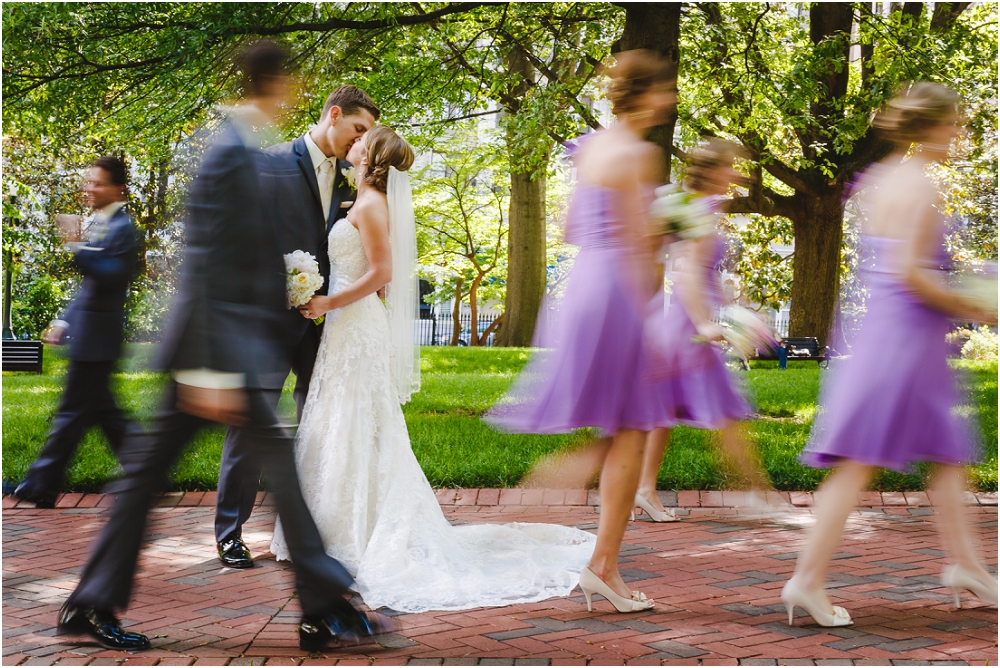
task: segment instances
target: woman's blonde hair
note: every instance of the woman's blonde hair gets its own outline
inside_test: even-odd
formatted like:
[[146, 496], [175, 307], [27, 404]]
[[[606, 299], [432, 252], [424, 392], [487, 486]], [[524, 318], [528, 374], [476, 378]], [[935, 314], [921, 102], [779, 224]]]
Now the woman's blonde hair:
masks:
[[364, 138], [368, 164], [367, 172], [364, 178], [365, 183], [382, 192], [386, 192], [389, 170], [391, 166], [400, 171], [407, 171], [412, 165], [415, 158], [414, 150], [403, 138], [386, 125], [380, 125], [367, 132]]
[[611, 80], [607, 92], [608, 97], [611, 102], [613, 112], [617, 115], [635, 110], [643, 94], [659, 86], [669, 84], [677, 79], [677, 66], [669, 60], [649, 50], [638, 49], [614, 54], [614, 64], [606, 71]]
[[873, 126], [882, 132], [887, 139], [899, 144], [908, 144], [922, 141], [931, 128], [954, 119], [959, 111], [960, 98], [955, 92], [943, 85], [929, 82], [917, 82], [897, 93], [874, 118]]

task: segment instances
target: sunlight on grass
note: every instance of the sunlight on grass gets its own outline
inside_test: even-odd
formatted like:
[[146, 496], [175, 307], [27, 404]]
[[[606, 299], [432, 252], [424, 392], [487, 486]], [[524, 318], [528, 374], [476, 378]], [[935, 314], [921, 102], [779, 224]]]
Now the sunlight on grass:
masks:
[[[550, 436], [497, 433], [480, 420], [481, 414], [500, 398], [531, 355], [530, 349], [424, 348], [421, 356], [422, 388], [404, 408], [414, 452], [433, 486], [500, 487], [516, 485], [533, 463], [549, 453], [581, 445], [591, 437], [586, 433]], [[796, 459], [808, 439], [823, 371], [814, 363], [799, 362], [784, 371], [764, 364], [736, 375], [754, 404], [758, 418], [750, 423], [750, 432], [759, 445], [762, 458], [777, 489], [814, 489], [827, 472], [803, 467]], [[67, 364], [62, 350], [49, 348], [45, 352], [45, 374], [3, 373], [3, 477], [21, 479], [43, 443], [64, 382]], [[682, 427], [675, 429], [658, 477], [663, 489], [724, 489], [730, 486], [711, 433]], [[997, 364], [959, 361], [955, 363], [967, 390], [968, 402], [957, 409], [978, 419], [982, 431], [983, 461], [970, 469], [970, 485], [985, 492], [997, 490]], [[114, 378], [115, 390], [126, 412], [147, 422], [155, 413], [165, 378], [148, 370], [154, 346], [131, 345]], [[222, 426], [202, 431], [174, 468], [171, 478], [176, 489], [205, 490], [215, 489], [224, 433]], [[78, 491], [96, 491], [117, 472], [117, 464], [101, 432], [93, 430], [87, 434], [68, 472], [68, 488]], [[922, 489], [929, 467], [920, 466], [914, 474], [880, 472], [873, 487], [886, 490]], [[294, 378], [288, 379], [278, 412], [290, 423], [295, 423]]]

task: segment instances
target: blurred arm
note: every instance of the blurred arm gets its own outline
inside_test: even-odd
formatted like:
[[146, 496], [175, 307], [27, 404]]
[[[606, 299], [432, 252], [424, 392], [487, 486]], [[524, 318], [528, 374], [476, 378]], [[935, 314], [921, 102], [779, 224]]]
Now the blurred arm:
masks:
[[983, 312], [963, 296], [948, 288], [937, 265], [940, 249], [940, 218], [935, 208], [939, 195], [928, 181], [926, 187], [914, 190], [904, 210], [899, 212], [902, 220], [914, 220], [913, 231], [904, 239], [904, 247], [899, 268], [903, 279], [921, 302], [933, 309], [955, 318], [995, 324], [995, 319]]
[[686, 312], [701, 335], [710, 340], [721, 338], [721, 328], [711, 320], [711, 309], [705, 283], [706, 272], [711, 266], [714, 250], [715, 235], [707, 235], [702, 237], [685, 241], [685, 251], [677, 260], [674, 271], [677, 276], [678, 296]]
[[100, 249], [87, 246], [78, 246], [74, 251], [74, 263], [84, 276], [93, 278], [101, 282], [113, 283], [128, 282], [133, 271], [137, 249], [136, 233], [133, 224], [116, 226], [108, 235]]

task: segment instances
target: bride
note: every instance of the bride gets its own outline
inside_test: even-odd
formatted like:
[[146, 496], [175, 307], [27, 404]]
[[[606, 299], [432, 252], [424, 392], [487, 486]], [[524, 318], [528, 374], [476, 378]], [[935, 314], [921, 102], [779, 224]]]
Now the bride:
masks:
[[[347, 160], [356, 166], [358, 194], [348, 217], [335, 223], [328, 238], [331, 269], [329, 296], [316, 296], [300, 310], [311, 319], [325, 315], [327, 320], [296, 439], [296, 461], [303, 494], [318, 527], [328, 554], [341, 561], [356, 577], [358, 591], [372, 610], [383, 606], [397, 611], [453, 610], [531, 602], [569, 594], [592, 553], [595, 539], [590, 533], [557, 525], [515, 523], [502, 525], [449, 525], [412, 451], [401, 407], [419, 387], [419, 349], [412, 339], [417, 312], [416, 239], [408, 169], [414, 161], [413, 147], [388, 127], [379, 125], [361, 138], [350, 151]], [[290, 558], [279, 519], [270, 549], [278, 560]], [[375, 292], [388, 283], [385, 306]]]

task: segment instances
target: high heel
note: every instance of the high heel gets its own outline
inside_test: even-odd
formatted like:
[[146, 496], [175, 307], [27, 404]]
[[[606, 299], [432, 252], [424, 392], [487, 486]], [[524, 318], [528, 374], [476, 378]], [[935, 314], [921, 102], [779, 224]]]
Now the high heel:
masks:
[[793, 626], [794, 608], [798, 606], [806, 610], [816, 623], [824, 627], [835, 627], [852, 625], [853, 623], [848, 612], [840, 606], [832, 606], [833, 614], [826, 611], [822, 600], [812, 596], [798, 586], [793, 578], [786, 583], [782, 590], [781, 598], [788, 613], [788, 625]]
[[592, 612], [592, 594], [599, 594], [608, 600], [618, 612], [637, 612], [651, 609], [654, 605], [654, 601], [645, 597], [641, 592], [633, 591], [630, 599], [620, 596], [609, 586], [588, 568], [584, 567], [581, 573], [579, 585], [587, 601], [588, 612]]
[[982, 602], [996, 607], [998, 603], [998, 583], [990, 578], [990, 583], [984, 583], [977, 579], [973, 573], [963, 568], [957, 564], [946, 566], [942, 576], [942, 583], [953, 591], [956, 610], [961, 608], [961, 590], [968, 590]]
[[[648, 515], [653, 522], [673, 522], [678, 520], [673, 509], [666, 509], [665, 513], [656, 509], [641, 495], [637, 493], [634, 502], [634, 507], [638, 507]], [[631, 518], [634, 522], [635, 515], [633, 511]]]

